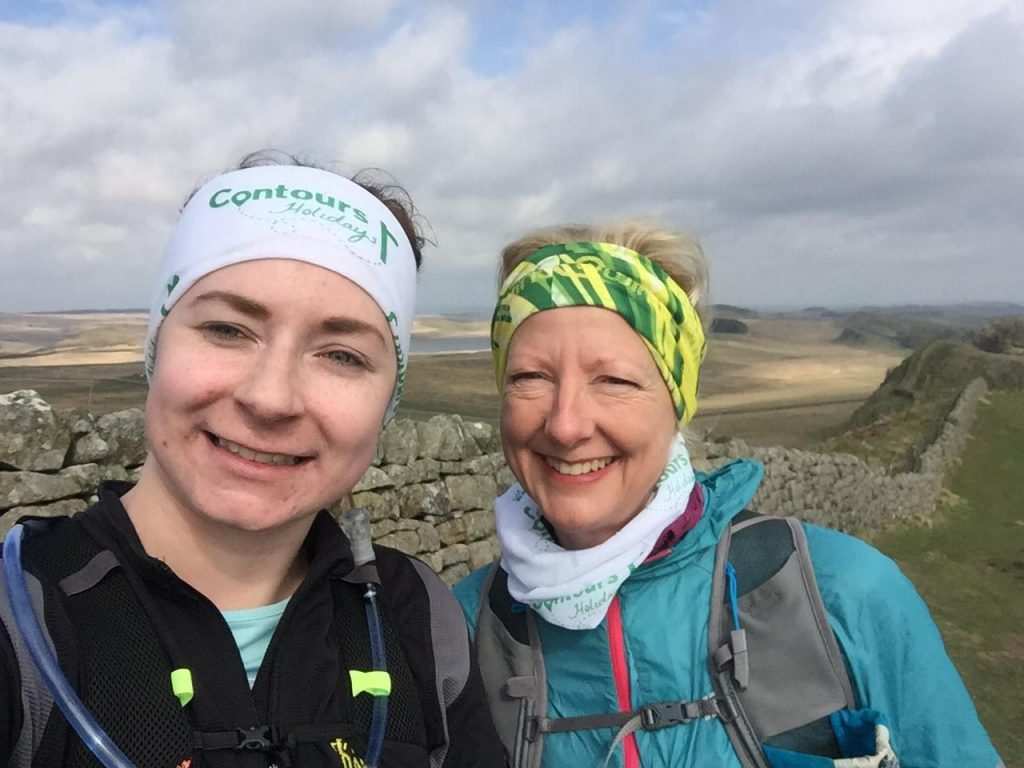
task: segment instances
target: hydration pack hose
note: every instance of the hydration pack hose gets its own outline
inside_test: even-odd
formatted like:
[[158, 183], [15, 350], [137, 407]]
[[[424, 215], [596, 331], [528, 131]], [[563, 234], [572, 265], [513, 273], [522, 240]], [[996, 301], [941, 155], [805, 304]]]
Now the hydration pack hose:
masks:
[[63, 673], [51, 648], [44, 636], [31, 602], [21, 561], [21, 548], [25, 528], [21, 523], [11, 528], [4, 540], [3, 559], [8, 594], [17, 628], [43, 680], [64, 716], [85, 745], [106, 768], [135, 768], [135, 766], [113, 742], [83, 704]]
[[[368, 623], [372, 666], [375, 671], [387, 671], [384, 649], [383, 634], [378, 605], [376, 599], [376, 587], [372, 583], [367, 585], [365, 596], [366, 602], [366, 614]], [[365, 761], [367, 768], [377, 768], [381, 757], [388, 714], [388, 696], [374, 696], [371, 723], [368, 739], [368, 745]]]
[[[356, 571], [375, 562], [369, 516], [365, 509], [357, 507], [344, 513], [342, 517], [343, 528], [349, 539]], [[372, 579], [367, 581], [364, 596], [370, 643], [372, 670], [387, 673], [387, 662], [384, 644], [382, 626], [377, 598], [378, 582], [374, 568]], [[367, 768], [378, 768], [381, 757], [388, 716], [388, 695], [374, 695], [367, 750], [364, 759]]]

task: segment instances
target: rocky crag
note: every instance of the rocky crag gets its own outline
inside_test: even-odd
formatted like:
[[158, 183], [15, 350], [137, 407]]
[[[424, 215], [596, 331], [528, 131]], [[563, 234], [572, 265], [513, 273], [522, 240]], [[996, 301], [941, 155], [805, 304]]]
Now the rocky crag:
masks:
[[[375, 541], [420, 557], [451, 583], [497, 557], [498, 547], [494, 532], [493, 499], [515, 481], [504, 461], [493, 427], [454, 416], [436, 416], [425, 422], [396, 419], [384, 431], [374, 462], [348, 499], [332, 511], [339, 513], [350, 503], [369, 510]], [[693, 447], [695, 466], [708, 470], [734, 458], [753, 457], [765, 464], [765, 480], [753, 504], [763, 514], [789, 514], [843, 530], [863, 531], [878, 528], [892, 521], [925, 518], [934, 510], [946, 470], [956, 460], [970, 432], [977, 404], [988, 388], [979, 378], [962, 390], [933, 443], [917, 457], [916, 471], [891, 475], [850, 455], [748, 446], [738, 440]], [[58, 413], [31, 389], [0, 395], [0, 537], [21, 515], [73, 515], [89, 506], [101, 481], [135, 479], [146, 454], [142, 411], [131, 409], [96, 417], [87, 413]]]

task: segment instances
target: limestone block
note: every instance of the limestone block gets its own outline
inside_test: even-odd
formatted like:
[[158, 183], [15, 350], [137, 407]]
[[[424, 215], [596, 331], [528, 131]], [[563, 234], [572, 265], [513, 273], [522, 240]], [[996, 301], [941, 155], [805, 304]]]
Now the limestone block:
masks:
[[[437, 430], [436, 444], [432, 442], [428, 450], [428, 446], [421, 446], [421, 457], [434, 458], [444, 461], [460, 461], [464, 456], [464, 436], [461, 425], [461, 418], [455, 415], [439, 414], [430, 418], [426, 423]], [[434, 439], [434, 431], [430, 429], [430, 436]]]
[[455, 510], [488, 509], [492, 507], [497, 493], [497, 485], [493, 477], [486, 475], [454, 475], [445, 477], [444, 482], [447, 487], [451, 508]]
[[464, 421], [462, 426], [465, 433], [472, 437], [482, 452], [486, 454], [497, 452], [501, 450], [500, 443], [500, 437], [497, 430], [488, 423], [476, 421]]
[[464, 469], [467, 474], [481, 474], [494, 475], [497, 470], [501, 458], [500, 454], [490, 454], [477, 457], [464, 462]]
[[70, 463], [75, 464], [89, 463], [104, 460], [111, 452], [111, 447], [98, 432], [90, 431], [76, 439], [69, 458]]
[[518, 482], [511, 470], [506, 464], [502, 464], [496, 473], [495, 477], [497, 485], [498, 494], [502, 494], [510, 487]]
[[457, 544], [441, 549], [439, 553], [442, 557], [442, 564], [444, 568], [458, 563], [468, 563], [470, 558], [470, 551], [468, 545], [462, 544]]
[[441, 426], [434, 419], [427, 421], [422, 421], [416, 422], [416, 426], [418, 446], [418, 457], [435, 460], [439, 458], [443, 436]]
[[382, 446], [383, 464], [410, 464], [417, 456], [417, 430], [415, 422], [407, 419], [394, 419], [385, 427], [380, 440]]
[[375, 542], [376, 544], [393, 548], [410, 555], [416, 554], [419, 551], [420, 541], [419, 537], [415, 531], [403, 530], [399, 530], [383, 536]]
[[389, 479], [393, 487], [400, 488], [413, 482], [413, 472], [412, 465], [388, 464], [382, 467], [383, 471]]
[[477, 541], [489, 537], [495, 533], [495, 524], [493, 512], [489, 510], [476, 510], [465, 514], [461, 520], [464, 522], [465, 528], [466, 542], [470, 542]]
[[499, 555], [499, 550], [495, 538], [490, 538], [484, 540], [472, 542], [468, 545], [469, 553], [469, 566], [471, 571], [489, 564], [495, 561]]
[[353, 489], [353, 493], [389, 488], [393, 487], [395, 484], [390, 476], [382, 469], [371, 465], [357, 483]]
[[445, 521], [437, 525], [436, 528], [442, 543], [446, 546], [450, 546], [466, 542], [466, 522], [465, 517]]
[[69, 426], [72, 438], [80, 437], [94, 431], [96, 422], [96, 417], [90, 412], [80, 409], [70, 409], [64, 412], [64, 420]]
[[417, 556], [421, 559], [436, 573], [440, 573], [444, 567], [443, 559], [440, 552], [422, 552]]
[[441, 542], [439, 534], [433, 525], [420, 521], [406, 521], [416, 523], [416, 531], [418, 535], [420, 543], [419, 548], [419, 552], [437, 552], [441, 547]]
[[23, 516], [29, 515], [46, 517], [69, 516], [76, 514], [87, 508], [87, 502], [81, 499], [68, 499], [45, 505], [16, 507], [0, 514], [0, 541], [4, 537], [11, 527]]
[[67, 468], [56, 474], [46, 474], [24, 471], [0, 472], [0, 511], [19, 506], [39, 504], [93, 493], [102, 477], [96, 464]]
[[394, 490], [389, 489], [380, 491], [365, 491], [353, 494], [352, 499], [354, 506], [366, 508], [372, 522], [389, 518], [398, 519], [398, 500]]
[[398, 499], [400, 515], [405, 518], [422, 518], [426, 516], [443, 517], [448, 515], [450, 507], [449, 496], [445, 484], [439, 481], [429, 483], [411, 485], [398, 489]]
[[463, 459], [471, 459], [483, 455], [479, 445], [473, 437], [462, 429], [460, 423], [460, 433], [462, 437], [462, 443], [461, 454]]
[[122, 466], [137, 466], [144, 462], [146, 455], [146, 449], [144, 429], [145, 420], [143, 411], [137, 407], [103, 415], [95, 420], [93, 430], [77, 438], [71, 451], [70, 463], [77, 464], [91, 463], [118, 464]]
[[414, 461], [408, 468], [408, 483], [424, 483], [440, 479], [440, 462], [435, 459], [426, 458], [422, 458]]
[[0, 464], [28, 471], [56, 470], [62, 468], [71, 440], [70, 431], [62, 419], [58, 418], [50, 405], [33, 390], [19, 390], [0, 396]]

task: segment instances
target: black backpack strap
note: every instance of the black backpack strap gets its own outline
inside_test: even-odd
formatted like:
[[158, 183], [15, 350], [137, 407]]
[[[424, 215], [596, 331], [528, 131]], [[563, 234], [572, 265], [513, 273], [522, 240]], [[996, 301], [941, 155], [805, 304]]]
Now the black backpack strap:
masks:
[[[93, 538], [77, 518], [54, 518], [36, 521], [23, 546], [24, 572], [38, 585], [41, 599], [34, 607], [40, 627], [51, 636], [51, 647], [85, 707], [95, 716], [111, 738], [132, 760], [147, 762], [146, 757], [173, 766], [190, 755], [191, 729], [178, 701], [171, 693], [169, 682], [170, 666], [157, 636], [147, 620], [146, 613], [119, 566], [116, 557]], [[62, 765], [66, 768], [95, 765], [95, 758], [62, 717], [30, 715], [38, 735], [28, 765]], [[139, 718], [155, 724], [148, 732], [140, 733], [133, 719], [117, 715], [125, 709], [137, 713]], [[47, 697], [49, 692], [41, 678], [36, 677], [31, 687]], [[119, 681], [129, 678], [136, 684], [125, 686]]]
[[508, 591], [506, 573], [497, 562], [492, 565], [482, 586], [477, 618], [477, 652], [480, 670], [493, 720], [503, 745], [510, 768], [540, 768], [545, 730], [540, 727], [547, 709], [547, 683], [540, 639], [532, 611], [514, 601]]
[[778, 518], [745, 514], [722, 536], [716, 554], [709, 625], [709, 651], [712, 677], [718, 697], [731, 701], [736, 717], [725, 726], [744, 768], [767, 768], [762, 746], [766, 743], [806, 753], [830, 757], [840, 756], [827, 718], [831, 713], [854, 705], [853, 692], [841, 652], [829, 625], [816, 583], [802, 524], [794, 518]]

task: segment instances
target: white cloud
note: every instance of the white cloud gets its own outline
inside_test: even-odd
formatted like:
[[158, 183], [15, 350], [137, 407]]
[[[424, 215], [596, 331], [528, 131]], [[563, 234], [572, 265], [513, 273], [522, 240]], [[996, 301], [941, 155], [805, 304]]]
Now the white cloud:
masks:
[[[258, 147], [277, 146], [352, 170], [383, 166], [407, 186], [433, 226], [440, 247], [429, 252], [420, 296], [426, 309], [487, 303], [499, 245], [531, 227], [564, 221], [651, 214], [703, 235], [711, 258], [717, 299], [762, 304], [1024, 297], [1024, 272], [1015, 261], [1024, 246], [1024, 225], [1017, 211], [1024, 187], [1024, 97], [1018, 78], [1024, 67], [1024, 17], [1018, 4], [976, 2], [724, 3], [685, 14], [644, 3], [602, 22], [580, 19], [553, 29], [532, 5], [519, 26], [494, 30], [483, 15], [497, 12], [488, 2], [432, 7], [386, 3], [265, 2], [209, 3], [195, 1], [110, 14], [110, 6], [76, 1], [62, 20], [42, 26], [0, 24], [0, 159], [7, 181], [0, 189], [0, 309], [147, 304], [157, 260], [179, 204], [194, 184]], [[479, 52], [493, 49], [522, 66], [484, 74], [473, 66]]]

